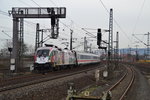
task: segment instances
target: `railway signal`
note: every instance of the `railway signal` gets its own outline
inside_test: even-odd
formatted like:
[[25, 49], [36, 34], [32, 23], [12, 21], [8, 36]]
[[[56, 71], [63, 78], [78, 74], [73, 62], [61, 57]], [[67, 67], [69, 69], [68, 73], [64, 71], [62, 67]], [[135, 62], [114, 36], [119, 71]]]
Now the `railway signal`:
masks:
[[102, 39], [102, 36], [101, 29], [98, 29], [97, 32], [97, 45], [100, 47]]
[[107, 47], [103, 47], [101, 46], [101, 42], [107, 43], [106, 42], [102, 40], [102, 32], [100, 28], [98, 28], [97, 31], [97, 41], [98, 49], [105, 49], [106, 51]]

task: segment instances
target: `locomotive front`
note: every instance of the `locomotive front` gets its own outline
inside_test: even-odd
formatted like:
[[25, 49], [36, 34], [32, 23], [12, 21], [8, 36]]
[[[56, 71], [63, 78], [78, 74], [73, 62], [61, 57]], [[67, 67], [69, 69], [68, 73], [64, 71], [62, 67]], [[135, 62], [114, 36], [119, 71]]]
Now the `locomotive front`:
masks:
[[50, 69], [51, 65], [50, 58], [50, 54], [52, 50], [52, 48], [48, 48], [44, 47], [46, 48], [43, 47], [38, 49], [37, 50], [34, 57], [34, 70], [41, 70]]

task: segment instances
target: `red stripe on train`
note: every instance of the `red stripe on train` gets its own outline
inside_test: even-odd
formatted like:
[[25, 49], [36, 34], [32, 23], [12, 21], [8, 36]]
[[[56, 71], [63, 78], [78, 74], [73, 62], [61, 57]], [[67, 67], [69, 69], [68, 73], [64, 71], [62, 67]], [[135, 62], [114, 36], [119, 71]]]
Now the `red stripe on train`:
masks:
[[100, 61], [98, 60], [78, 60], [78, 62], [85, 62], [96, 61]]

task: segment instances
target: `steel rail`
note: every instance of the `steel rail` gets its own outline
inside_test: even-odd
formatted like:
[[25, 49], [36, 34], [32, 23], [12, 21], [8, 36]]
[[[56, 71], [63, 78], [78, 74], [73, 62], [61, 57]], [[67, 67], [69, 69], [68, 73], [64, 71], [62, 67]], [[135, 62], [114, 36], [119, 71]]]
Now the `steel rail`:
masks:
[[[123, 100], [123, 99], [131, 87], [134, 81], [135, 76], [134, 73], [133, 68], [127, 67], [125, 68], [128, 69], [129, 68], [131, 70], [132, 74], [131, 79], [127, 87], [123, 92], [124, 93], [120, 96], [119, 100]], [[120, 83], [124, 80], [128, 73], [128, 71], [121, 77], [122, 78], [118, 81], [112, 86], [107, 90], [107, 92], [110, 91], [114, 90], [117, 86], [119, 86]]]
[[119, 100], [123, 100], [123, 99], [127, 93], [130, 89], [133, 83], [134, 83], [135, 75], [133, 68], [130, 68], [132, 72], [132, 77], [130, 83], [129, 82], [128, 86], [121, 97], [120, 98]]
[[119, 81], [116, 82], [118, 83], [116, 83], [110, 88], [107, 90], [109, 91], [113, 90], [119, 83], [120, 85], [120, 81], [121, 83], [122, 81], [126, 76], [128, 72], [127, 71], [124, 75], [124, 77], [123, 75]]

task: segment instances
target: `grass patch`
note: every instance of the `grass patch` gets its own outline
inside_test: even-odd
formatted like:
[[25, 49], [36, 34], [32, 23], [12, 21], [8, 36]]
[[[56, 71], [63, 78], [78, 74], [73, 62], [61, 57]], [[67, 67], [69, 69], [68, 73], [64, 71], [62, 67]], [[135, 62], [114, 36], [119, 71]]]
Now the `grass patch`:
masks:
[[98, 88], [101, 86], [92, 86], [84, 90], [79, 94], [77, 95], [80, 96], [88, 96], [89, 95]]

